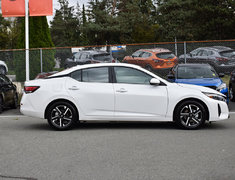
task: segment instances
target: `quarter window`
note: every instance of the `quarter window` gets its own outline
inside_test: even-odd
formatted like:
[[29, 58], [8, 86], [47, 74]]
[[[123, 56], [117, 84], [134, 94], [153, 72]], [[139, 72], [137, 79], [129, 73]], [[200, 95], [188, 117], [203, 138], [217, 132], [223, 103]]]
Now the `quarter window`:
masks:
[[114, 67], [114, 70], [116, 75], [116, 79], [117, 83], [121, 83], [136, 84], [150, 84], [150, 81], [152, 78], [153, 77], [145, 73], [135, 69], [123, 67]]
[[79, 71], [76, 71], [72, 73], [71, 72], [71, 77], [76, 80], [79, 81], [81, 81], [81, 70], [77, 70]]

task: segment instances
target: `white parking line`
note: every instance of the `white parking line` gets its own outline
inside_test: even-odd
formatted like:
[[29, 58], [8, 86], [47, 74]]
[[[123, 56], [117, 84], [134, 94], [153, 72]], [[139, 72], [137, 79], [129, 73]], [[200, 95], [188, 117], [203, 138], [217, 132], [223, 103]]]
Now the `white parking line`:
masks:
[[23, 117], [27, 117], [23, 115], [6, 115], [4, 116], [0, 116], [1, 119], [1, 117], [4, 118], [8, 118], [8, 117], [12, 118]]

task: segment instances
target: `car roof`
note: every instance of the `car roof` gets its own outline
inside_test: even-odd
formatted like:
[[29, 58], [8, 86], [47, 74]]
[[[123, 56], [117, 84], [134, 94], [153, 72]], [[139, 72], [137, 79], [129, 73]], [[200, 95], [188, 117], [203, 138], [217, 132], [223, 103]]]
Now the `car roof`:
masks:
[[92, 55], [99, 54], [105, 54], [103, 53], [107, 54], [111, 54], [109, 52], [100, 50], [83, 50], [76, 53], [88, 53]]
[[229, 47], [221, 46], [213, 46], [209, 47], [201, 47], [201, 49], [213, 50], [216, 51], [220, 52], [229, 50], [233, 50]]
[[140, 49], [140, 51], [145, 51], [154, 53], [158, 53], [171, 52], [170, 50], [163, 48], [154, 48], [152, 49]]
[[93, 64], [87, 64], [74, 66], [70, 68], [69, 68], [57, 73], [50, 76], [51, 77], [57, 76], [61, 76], [69, 74], [74, 71], [76, 70], [88, 68], [100, 67], [115, 66], [119, 66], [132, 67], [138, 69], [142, 68], [141, 67], [137, 65], [130, 64], [124, 63], [97, 63]]

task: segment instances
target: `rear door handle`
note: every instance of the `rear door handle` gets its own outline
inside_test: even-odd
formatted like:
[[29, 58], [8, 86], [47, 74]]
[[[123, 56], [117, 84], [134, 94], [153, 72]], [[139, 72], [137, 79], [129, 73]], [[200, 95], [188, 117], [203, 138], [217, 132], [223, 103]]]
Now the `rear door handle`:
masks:
[[67, 89], [71, 90], [79, 90], [79, 88], [75, 86], [73, 86]]
[[123, 93], [127, 92], [128, 91], [123, 88], [122, 88], [118, 90], [116, 90], [116, 92]]

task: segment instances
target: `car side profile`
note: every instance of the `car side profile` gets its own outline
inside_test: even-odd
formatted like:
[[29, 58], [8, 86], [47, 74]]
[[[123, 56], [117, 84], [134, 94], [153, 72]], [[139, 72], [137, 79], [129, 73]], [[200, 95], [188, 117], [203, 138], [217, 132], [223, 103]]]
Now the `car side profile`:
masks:
[[114, 63], [118, 61], [114, 59], [111, 54], [105, 51], [99, 50], [82, 50], [84, 51], [80, 51], [72, 54], [74, 55], [70, 58], [68, 58], [66, 59], [64, 64], [65, 68], [69, 68], [78, 65], [88, 64], [99, 63], [109, 63], [113, 62]]
[[162, 48], [156, 48], [152, 49], [141, 49], [135, 52], [130, 56], [128, 56], [124, 57], [123, 62], [126, 63], [135, 64], [147, 69], [147, 70], [151, 71], [156, 70], [168, 70], [174, 66], [178, 61], [177, 57], [173, 54], [170, 50]]
[[77, 122], [100, 121], [173, 121], [181, 127], [187, 129], [195, 129], [199, 128], [207, 121], [220, 121], [228, 118], [229, 114], [228, 107], [226, 103], [226, 97], [222, 94], [210, 88], [191, 85], [171, 83], [144, 69], [138, 66], [124, 63], [100, 63], [73, 67], [55, 74], [45, 79], [39, 79], [25, 82], [23, 97], [22, 97], [20, 110], [25, 115], [47, 119], [50, 126], [58, 130], [64, 130], [72, 128]]
[[10, 107], [16, 109], [18, 105], [18, 94], [16, 88], [16, 86], [12, 83], [8, 77], [2, 74], [0, 74], [0, 112], [1, 114], [5, 107], [6, 108]]
[[188, 54], [185, 55], [187, 56], [181, 55], [179, 57], [179, 63], [184, 63], [186, 57], [186, 62], [188, 63], [192, 63], [209, 64], [213, 67], [214, 67], [217, 72], [230, 73], [235, 67], [235, 50], [228, 47], [222, 46], [212, 46], [210, 47], [201, 47], [196, 49], [192, 51]]

